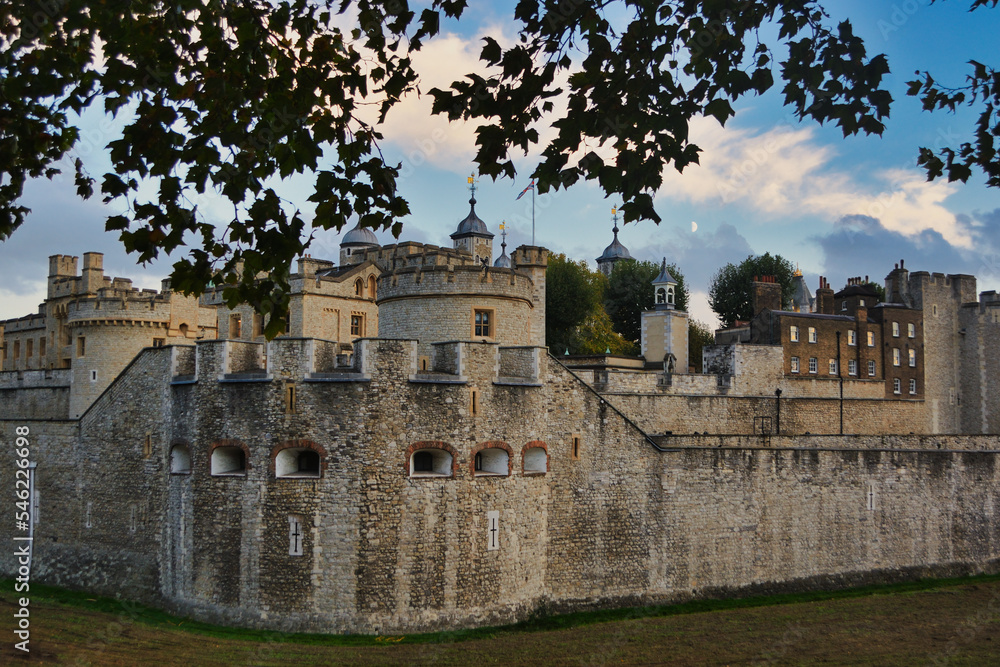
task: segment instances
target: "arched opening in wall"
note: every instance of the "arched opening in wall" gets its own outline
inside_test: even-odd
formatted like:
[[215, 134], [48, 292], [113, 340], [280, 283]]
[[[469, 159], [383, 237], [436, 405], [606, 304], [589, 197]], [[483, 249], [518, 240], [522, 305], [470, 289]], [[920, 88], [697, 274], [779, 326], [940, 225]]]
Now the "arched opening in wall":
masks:
[[171, 474], [190, 474], [191, 470], [191, 465], [190, 450], [188, 446], [183, 444], [175, 444], [170, 451], [170, 470]]
[[524, 451], [523, 458], [523, 471], [527, 474], [545, 474], [548, 468], [547, 455], [547, 451], [542, 447], [529, 447]]
[[369, 276], [368, 281], [368, 297], [372, 299], [376, 299], [376, 280], [374, 276]]
[[275, 457], [275, 474], [277, 478], [321, 478], [320, 454], [311, 448], [287, 448], [278, 452]]
[[410, 459], [410, 477], [452, 477], [453, 456], [445, 449], [427, 448], [414, 451]]
[[189, 327], [187, 323], [182, 323], [178, 328], [179, 332], [181, 336], [186, 337], [188, 336]]
[[213, 476], [224, 475], [245, 475], [246, 471], [246, 456], [244, 451], [241, 447], [233, 446], [221, 446], [216, 448], [212, 451], [211, 460], [211, 473]]
[[481, 450], [474, 455], [474, 474], [477, 476], [507, 476], [509, 473], [509, 454], [503, 449], [494, 447]]
[[355, 295], [360, 297], [363, 296], [364, 288], [364, 282], [360, 278], [355, 281]]
[[667, 304], [666, 295], [666, 289], [661, 287], [656, 290], [656, 304]]

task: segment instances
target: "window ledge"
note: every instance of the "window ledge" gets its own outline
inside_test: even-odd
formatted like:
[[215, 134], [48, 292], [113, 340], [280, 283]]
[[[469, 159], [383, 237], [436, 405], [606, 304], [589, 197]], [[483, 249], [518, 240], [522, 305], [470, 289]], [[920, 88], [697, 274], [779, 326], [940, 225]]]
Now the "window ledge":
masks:
[[477, 471], [474, 473], [474, 477], [506, 477], [509, 475], [506, 473], [500, 473], [484, 471]]
[[264, 372], [248, 372], [244, 373], [234, 373], [221, 375], [218, 380], [221, 383], [251, 383], [272, 382], [273, 378], [271, 374]]
[[441, 384], [467, 384], [468, 380], [466, 376], [441, 373], [419, 373], [408, 376], [408, 381], [412, 383]]
[[304, 377], [304, 382], [370, 382], [372, 377], [368, 374], [357, 372], [330, 372], [328, 373], [313, 373], [309, 374]]
[[180, 375], [174, 376], [171, 380], [171, 385], [186, 385], [197, 384], [196, 376], [192, 374], [193, 375]]
[[538, 476], [545, 476], [547, 473], [547, 471], [524, 471], [523, 474], [525, 476], [537, 477]]
[[493, 382], [494, 385], [503, 386], [514, 386], [537, 387], [541, 387], [544, 385], [536, 380], [538, 379], [536, 378], [504, 377], [498, 377]]
[[191, 473], [191, 469], [186, 469], [188, 470], [172, 471], [168, 474], [172, 475], [183, 476], [189, 476]]
[[276, 475], [276, 479], [322, 479], [321, 475], [317, 473], [295, 473], [277, 476]]
[[246, 477], [246, 471], [241, 471], [239, 472], [228, 472], [212, 473], [211, 476], [214, 477]]
[[423, 479], [446, 478], [450, 478], [453, 476], [450, 474], [439, 473], [429, 472], [416, 472], [409, 475], [410, 479]]

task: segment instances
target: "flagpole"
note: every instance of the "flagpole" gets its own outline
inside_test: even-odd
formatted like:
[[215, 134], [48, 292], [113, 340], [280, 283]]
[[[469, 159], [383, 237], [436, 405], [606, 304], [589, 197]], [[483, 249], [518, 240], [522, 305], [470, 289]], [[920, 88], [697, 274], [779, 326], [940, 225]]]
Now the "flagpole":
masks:
[[532, 179], [532, 246], [536, 245], [535, 244], [535, 191], [534, 182]]

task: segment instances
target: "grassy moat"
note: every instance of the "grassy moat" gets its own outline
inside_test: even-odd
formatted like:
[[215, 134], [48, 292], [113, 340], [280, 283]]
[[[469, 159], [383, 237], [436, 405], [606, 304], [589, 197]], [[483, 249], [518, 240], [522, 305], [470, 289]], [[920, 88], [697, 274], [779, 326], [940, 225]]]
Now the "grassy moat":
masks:
[[[0, 648], [0, 663], [42, 665], [279, 665], [608, 665], [755, 665], [823, 664], [828, 665], [979, 665], [1000, 664], [1000, 575], [960, 579], [933, 580], [831, 592], [807, 593], [540, 617], [512, 626], [404, 636], [346, 636], [291, 634], [233, 629], [175, 617], [149, 607], [33, 584], [30, 597], [30, 655], [14, 649], [12, 633]], [[0, 615], [12, 630], [16, 595], [10, 580], [0, 585]]]

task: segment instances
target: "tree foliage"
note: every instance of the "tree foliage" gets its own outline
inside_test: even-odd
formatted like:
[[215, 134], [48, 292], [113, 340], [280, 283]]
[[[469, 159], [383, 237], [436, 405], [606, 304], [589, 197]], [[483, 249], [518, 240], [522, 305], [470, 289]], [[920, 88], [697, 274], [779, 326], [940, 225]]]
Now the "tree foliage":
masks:
[[636, 356], [640, 353], [639, 345], [632, 341], [627, 340], [620, 334], [614, 330], [612, 323], [605, 309], [599, 305], [587, 317], [571, 336], [569, 348], [570, 354], [603, 354], [608, 353], [617, 355]]
[[[641, 312], [654, 308], [654, 290], [651, 282], [660, 274], [661, 266], [655, 262], [630, 260], [616, 262], [613, 267], [604, 301], [604, 305], [616, 331], [629, 341], [639, 342], [641, 334]], [[687, 311], [688, 294], [683, 275], [675, 264], [668, 264], [667, 269], [678, 283], [675, 295], [675, 306], [678, 310]]]
[[563, 254], [549, 254], [546, 276], [546, 344], [555, 354], [561, 354], [570, 348], [576, 331], [601, 305], [605, 286], [603, 274], [590, 271], [585, 261], [572, 261]]
[[[838, 124], [845, 136], [861, 132], [880, 134], [892, 98], [880, 85], [889, 68], [883, 54], [868, 58], [864, 44], [846, 20], [834, 26], [818, 1], [759, 0], [748, 2], [652, 2], [648, 0], [543, 2], [520, 0], [514, 14], [520, 25], [520, 41], [505, 49], [493, 37], [485, 37], [480, 59], [492, 69], [488, 75], [470, 74], [446, 90], [433, 89], [434, 111], [455, 118], [479, 119], [476, 160], [483, 174], [514, 176], [511, 148], [526, 152], [540, 142], [539, 128], [550, 123], [558, 133], [541, 148], [542, 160], [532, 175], [537, 178], [539, 192], [571, 185], [581, 179], [595, 179], [607, 193], [620, 193], [625, 220], [658, 219], [651, 195], [661, 186], [663, 166], [672, 164], [678, 171], [698, 161], [699, 147], [689, 142], [689, 124], [695, 117], [712, 116], [723, 124], [734, 115], [733, 102], [746, 96], [764, 93], [774, 85], [776, 68], [784, 81], [783, 96], [797, 117]], [[778, 66], [764, 34], [770, 26], [778, 27], [775, 42], [787, 45], [789, 57]], [[556, 113], [553, 99], [565, 94], [565, 111]], [[609, 17], [623, 15], [629, 18], [621, 25]]]
[[[438, 32], [442, 17], [460, 18], [467, 0], [433, 0], [418, 11], [405, 0], [137, 0], [123, 1], [14, 0], [0, 4], [0, 239], [8, 238], [29, 213], [21, 200], [26, 180], [72, 170], [80, 196], [99, 195], [127, 211], [109, 216], [107, 226], [142, 263], [178, 250], [172, 276], [174, 289], [198, 295], [208, 284], [225, 285], [226, 302], [247, 301], [269, 317], [268, 335], [282, 330], [292, 260], [308, 248], [312, 229], [339, 229], [355, 215], [364, 227], [398, 229], [409, 208], [396, 189], [399, 165], [388, 162], [379, 150], [380, 124], [394, 105], [420, 81], [410, 57]], [[517, 1], [514, 13], [519, 40], [505, 49], [492, 37], [484, 38], [480, 73], [471, 73], [445, 90], [432, 90], [434, 113], [478, 121], [476, 161], [481, 174], [514, 176], [511, 152], [540, 149], [541, 161], [533, 170], [539, 193], [593, 179], [608, 193], [622, 198], [625, 220], [659, 219], [652, 202], [667, 164], [680, 170], [697, 161], [700, 149], [689, 141], [689, 122], [706, 114], [725, 124], [739, 99], [767, 91], [780, 79], [785, 102], [797, 117], [837, 124], [844, 134], [881, 133], [891, 100], [881, 81], [888, 70], [885, 56], [870, 57], [848, 21], [834, 24], [817, 0], [751, 0], [739, 3], [632, 0]], [[997, 73], [977, 62], [967, 93], [942, 89], [928, 76], [909, 93], [923, 95], [925, 106], [938, 108], [979, 101], [987, 105], [975, 142], [939, 157], [920, 153], [929, 173], [964, 179], [975, 165], [986, 170], [995, 186]], [[73, 151], [80, 139], [78, 115], [95, 106], [120, 119], [120, 132], [109, 138], [111, 171], [93, 178]], [[295, 176], [311, 180], [315, 216], [310, 222], [277, 186]], [[233, 210], [227, 219], [210, 216], [197, 204], [206, 192], [221, 196]], [[555, 137], [539, 147], [541, 127], [555, 127]], [[773, 52], [787, 48], [788, 58], [777, 63]], [[995, 5], [997, 0], [975, 0], [972, 6]]]
[[[108, 142], [112, 170], [96, 180], [89, 176], [81, 160], [72, 161], [78, 193], [89, 198], [97, 187], [106, 202], [123, 202], [128, 213], [108, 217], [107, 230], [119, 233], [126, 249], [142, 263], [187, 245], [187, 255], [173, 265], [173, 288], [198, 295], [210, 282], [227, 286], [224, 295], [231, 305], [244, 300], [272, 316], [266, 330], [272, 336], [282, 329], [288, 298], [290, 265], [312, 239], [298, 207], [280, 197], [276, 184], [300, 173], [313, 180], [314, 228], [339, 229], [354, 215], [363, 226], [399, 229], [399, 221], [410, 209], [395, 187], [399, 167], [386, 163], [378, 149], [378, 123], [417, 79], [409, 54], [437, 32], [441, 14], [459, 16], [465, 0], [437, 0], [417, 17], [406, 2], [362, 0], [356, 3], [309, 0], [135, 0], [124, 2], [46, 0], [3, 3], [0, 8], [0, 239], [9, 237], [29, 213], [20, 200], [27, 178], [57, 175], [80, 136], [73, 118], [95, 103], [125, 121], [120, 135]], [[231, 219], [210, 219], [194, 202], [208, 190], [222, 196], [231, 205]], [[333, 10], [356, 12], [354, 28], [342, 30]], [[374, 121], [364, 120], [362, 106], [375, 108]], [[261, 271], [271, 277], [258, 282]]]
[[[920, 97], [925, 110], [931, 111], [945, 109], [953, 113], [960, 106], [980, 107], [980, 112], [973, 129], [974, 140], [961, 143], [958, 147], [944, 147], [937, 151], [924, 147], [920, 148], [918, 162], [927, 172], [929, 181], [947, 174], [948, 181], [967, 181], [974, 171], [981, 171], [985, 174], [987, 186], [1000, 187], [1000, 161], [997, 143], [1000, 136], [1000, 71], [978, 61], [969, 60], [972, 71], [967, 77], [965, 86], [945, 87], [928, 72], [916, 72], [920, 78], [908, 82], [908, 95]], [[999, 0], [973, 0], [970, 11], [988, 6], [996, 8]]]
[[703, 350], [706, 345], [714, 344], [714, 332], [705, 324], [693, 318], [689, 320], [688, 330], [689, 328], [689, 364], [695, 368], [695, 372], [699, 373], [703, 373]]
[[755, 277], [772, 275], [781, 286], [782, 296], [782, 307], [789, 307], [794, 291], [793, 279], [794, 267], [790, 262], [779, 255], [765, 254], [761, 256], [750, 255], [738, 265], [730, 263], [720, 268], [712, 278], [709, 291], [709, 304], [724, 326], [733, 326], [736, 321], [749, 321], [754, 315], [752, 308], [752, 283]]

